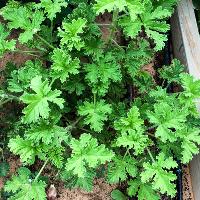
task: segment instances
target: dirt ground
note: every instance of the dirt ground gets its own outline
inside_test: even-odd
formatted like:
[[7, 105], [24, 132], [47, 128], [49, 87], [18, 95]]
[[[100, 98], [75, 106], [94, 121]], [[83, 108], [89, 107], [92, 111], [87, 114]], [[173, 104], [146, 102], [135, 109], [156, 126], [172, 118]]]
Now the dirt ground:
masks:
[[98, 179], [94, 181], [94, 187], [93, 191], [89, 193], [84, 191], [85, 190], [78, 189], [74, 189], [70, 190], [63, 187], [58, 189], [58, 196], [57, 200], [111, 200], [110, 193], [111, 195], [112, 190], [116, 188], [116, 185], [110, 185], [106, 183], [105, 182], [103, 179]]

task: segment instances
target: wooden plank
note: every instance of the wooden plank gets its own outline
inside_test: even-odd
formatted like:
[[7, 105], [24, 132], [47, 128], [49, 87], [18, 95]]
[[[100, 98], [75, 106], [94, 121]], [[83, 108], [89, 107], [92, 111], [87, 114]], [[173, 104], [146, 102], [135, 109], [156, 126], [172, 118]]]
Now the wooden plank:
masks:
[[[172, 34], [173, 46], [174, 56], [179, 59], [180, 59], [182, 63], [186, 65], [188, 68], [189, 73], [193, 75], [196, 79], [200, 79], [200, 38], [197, 25], [194, 11], [193, 7], [192, 0], [182, 0], [179, 4], [177, 9], [172, 19]], [[192, 182], [192, 186], [195, 200], [200, 200], [200, 155], [196, 155], [190, 164], [190, 169]], [[200, 111], [200, 102], [197, 105], [198, 110]]]

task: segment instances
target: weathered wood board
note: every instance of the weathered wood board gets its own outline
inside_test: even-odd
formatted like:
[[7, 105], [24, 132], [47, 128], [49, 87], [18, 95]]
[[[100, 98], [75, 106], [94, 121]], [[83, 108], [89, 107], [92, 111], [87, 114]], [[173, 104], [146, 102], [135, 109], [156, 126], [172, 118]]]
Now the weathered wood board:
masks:
[[[192, 0], [181, 0], [171, 22], [172, 29], [173, 51], [175, 57], [181, 60], [182, 63], [188, 67], [188, 72], [198, 79], [200, 79], [200, 36], [198, 30], [194, 11], [193, 7]], [[196, 155], [190, 164], [190, 168], [192, 183], [193, 192], [195, 200], [200, 200], [200, 155]], [[197, 106], [200, 112], [200, 103], [198, 103]]]

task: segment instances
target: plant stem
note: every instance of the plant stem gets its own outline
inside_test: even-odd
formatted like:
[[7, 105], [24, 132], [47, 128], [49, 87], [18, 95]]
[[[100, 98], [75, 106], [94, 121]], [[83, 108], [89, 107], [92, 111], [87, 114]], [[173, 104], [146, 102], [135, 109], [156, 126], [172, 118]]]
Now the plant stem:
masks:
[[[53, 28], [54, 24], [52, 19], [51, 21], [51, 28], [50, 26], [51, 34], [51, 41], [54, 41], [53, 40]], [[53, 42], [51, 42], [51, 43], [52, 43]]]
[[0, 148], [1, 154], [2, 152], [2, 158], [4, 162], [5, 160], [3, 150], [4, 149]]
[[155, 135], [152, 134], [147, 132], [147, 136], [148, 135], [155, 138]]
[[47, 158], [39, 172], [35, 178], [34, 181], [35, 183], [39, 177], [44, 169], [49, 160], [49, 158]]
[[40, 51], [26, 51], [18, 49], [16, 50], [11, 51], [17, 53], [27, 54], [33, 56], [38, 57], [40, 56], [32, 53], [37, 53]]
[[87, 129], [83, 128], [79, 128], [79, 129], [88, 133], [93, 133], [91, 134], [95, 133]]
[[155, 163], [155, 160], [152, 155], [151, 152], [148, 147], [146, 148], [149, 155], [153, 163], [154, 161]]
[[6, 94], [6, 96], [2, 98], [2, 100], [5, 99], [4, 101], [0, 101], [0, 107], [6, 103], [13, 100], [20, 101], [20, 100], [17, 96]]
[[114, 36], [117, 24], [118, 15], [119, 13], [119, 9], [115, 9], [117, 10], [114, 10], [112, 20], [111, 29], [109, 37], [107, 41], [107, 45], [108, 43], [109, 45], [112, 40]]
[[16, 52], [29, 53], [40, 53], [42, 51], [32, 50], [26, 50], [16, 49], [15, 51], [14, 49], [14, 53], [16, 50]]
[[83, 117], [80, 117], [71, 125], [72, 129], [76, 126], [76, 125], [82, 118]]
[[97, 23], [96, 25], [101, 26], [110, 26], [112, 24], [101, 24]]
[[56, 79], [55, 76], [50, 83], [50, 87], [51, 87]]
[[0, 107], [10, 101], [11, 101], [11, 99], [7, 99], [5, 100], [1, 102], [0, 103]]
[[112, 38], [112, 42], [120, 49], [124, 50], [123, 47], [124, 46], [121, 46], [113, 39]]
[[94, 101], [93, 99], [94, 103], [94, 106], [96, 106], [96, 96], [97, 96], [95, 92], [94, 95]]
[[129, 148], [128, 147], [123, 157], [123, 161], [124, 159], [129, 152]]
[[35, 34], [42, 42], [46, 44], [49, 48], [54, 49], [55, 47], [49, 43], [49, 42], [39, 35], [37, 34]]

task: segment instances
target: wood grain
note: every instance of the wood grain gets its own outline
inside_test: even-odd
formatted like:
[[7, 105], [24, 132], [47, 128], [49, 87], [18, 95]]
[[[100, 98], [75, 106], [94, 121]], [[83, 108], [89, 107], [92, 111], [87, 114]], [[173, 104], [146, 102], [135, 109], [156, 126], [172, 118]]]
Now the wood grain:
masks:
[[[173, 17], [171, 22], [172, 28], [172, 34], [173, 46], [174, 56], [179, 59], [180, 59], [182, 63], [186, 65], [188, 72], [192, 75], [197, 79], [200, 79], [200, 38], [197, 25], [194, 11], [193, 7], [192, 0], [182, 0], [179, 4], [177, 9]], [[200, 200], [200, 155], [196, 155], [190, 164], [190, 169], [192, 181], [192, 186], [195, 200]], [[200, 112], [200, 103], [197, 103], [197, 107]]]

